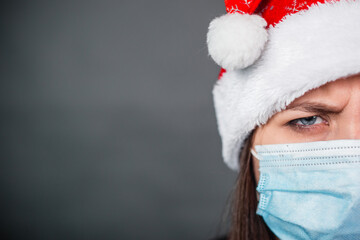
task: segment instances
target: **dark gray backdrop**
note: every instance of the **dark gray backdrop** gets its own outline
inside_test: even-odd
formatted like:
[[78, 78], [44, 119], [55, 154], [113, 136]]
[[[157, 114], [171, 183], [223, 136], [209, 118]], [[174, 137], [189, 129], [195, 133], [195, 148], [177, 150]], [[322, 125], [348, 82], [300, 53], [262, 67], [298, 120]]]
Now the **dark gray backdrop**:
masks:
[[2, 1], [1, 8], [0, 46], [1, 166], [1, 231], [10, 239], [207, 239], [215, 234], [228, 196], [236, 176], [222, 163], [220, 138], [218, 134], [211, 92], [219, 70], [207, 55], [206, 42], [207, 26], [211, 19], [224, 13], [224, 4], [222, 0], [154, 1], [34, 1]]

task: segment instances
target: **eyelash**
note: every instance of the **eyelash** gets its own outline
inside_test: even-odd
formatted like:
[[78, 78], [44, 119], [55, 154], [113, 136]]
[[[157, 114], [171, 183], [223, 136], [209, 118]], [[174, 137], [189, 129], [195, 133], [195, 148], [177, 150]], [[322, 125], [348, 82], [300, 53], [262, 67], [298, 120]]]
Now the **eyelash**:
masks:
[[319, 127], [315, 125], [319, 125], [319, 123], [317, 124], [308, 125], [302, 124], [298, 124], [295, 122], [305, 119], [307, 119], [315, 117], [320, 118], [328, 125], [328, 122], [325, 117], [322, 117], [318, 115], [314, 115], [314, 116], [305, 117], [296, 119], [289, 121], [286, 125], [290, 126], [291, 127], [297, 131], [310, 131], [315, 129], [313, 128], [317, 128]]

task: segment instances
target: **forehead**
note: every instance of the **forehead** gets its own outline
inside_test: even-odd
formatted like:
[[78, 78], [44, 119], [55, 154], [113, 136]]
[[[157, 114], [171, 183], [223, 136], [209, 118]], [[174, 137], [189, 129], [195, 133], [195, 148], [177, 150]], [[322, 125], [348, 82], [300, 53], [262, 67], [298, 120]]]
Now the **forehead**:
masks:
[[287, 108], [291, 108], [294, 105], [298, 104], [302, 102], [307, 101], [327, 102], [336, 103], [340, 105], [347, 102], [353, 93], [360, 94], [360, 73], [349, 77], [341, 78], [323, 85], [318, 88], [311, 90], [307, 92], [302, 96], [294, 100]]

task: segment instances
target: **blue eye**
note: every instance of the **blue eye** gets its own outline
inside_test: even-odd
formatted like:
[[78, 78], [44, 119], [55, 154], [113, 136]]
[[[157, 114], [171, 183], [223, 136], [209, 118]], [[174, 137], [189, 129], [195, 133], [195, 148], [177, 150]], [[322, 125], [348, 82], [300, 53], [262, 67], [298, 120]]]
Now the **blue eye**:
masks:
[[291, 121], [293, 124], [307, 126], [317, 124], [322, 122], [324, 120], [321, 117], [317, 116], [310, 116], [312, 117], [308, 117], [296, 119]]

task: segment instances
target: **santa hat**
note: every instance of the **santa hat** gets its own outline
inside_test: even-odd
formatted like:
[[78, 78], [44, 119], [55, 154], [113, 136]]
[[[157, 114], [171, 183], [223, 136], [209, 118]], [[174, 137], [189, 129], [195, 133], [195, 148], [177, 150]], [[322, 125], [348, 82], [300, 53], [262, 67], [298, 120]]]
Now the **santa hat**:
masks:
[[238, 170], [238, 157], [245, 139], [255, 127], [266, 123], [271, 116], [284, 109], [294, 100], [310, 90], [337, 79], [360, 73], [360, 0], [253, 0], [225, 0], [227, 14], [214, 19], [210, 24], [207, 39], [209, 54], [222, 68], [219, 79], [215, 84], [213, 90], [215, 109], [219, 130], [222, 141], [222, 154], [225, 162], [231, 169]]

